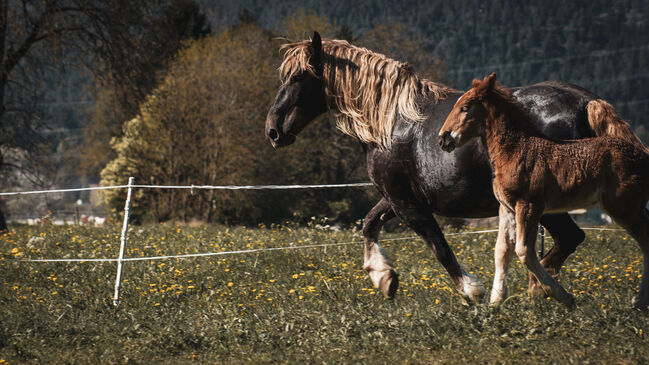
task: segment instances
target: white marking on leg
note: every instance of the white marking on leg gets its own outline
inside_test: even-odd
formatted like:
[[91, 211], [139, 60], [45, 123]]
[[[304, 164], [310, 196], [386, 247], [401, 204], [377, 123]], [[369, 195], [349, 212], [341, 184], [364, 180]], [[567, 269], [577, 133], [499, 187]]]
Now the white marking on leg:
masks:
[[516, 226], [513, 214], [501, 205], [499, 217], [499, 229], [498, 236], [494, 252], [495, 271], [493, 284], [490, 299], [490, 304], [497, 304], [506, 299], [508, 293], [507, 282], [507, 274], [514, 251], [515, 241], [515, 228]]
[[641, 309], [646, 309], [649, 305], [649, 256], [645, 255], [643, 261], [643, 266], [642, 277], [640, 285], [640, 290], [637, 296], [632, 300], [633, 307]]
[[370, 277], [374, 286], [379, 289], [387, 296], [393, 277], [397, 274], [389, 258], [377, 242], [372, 242], [366, 245], [365, 255], [364, 268]]

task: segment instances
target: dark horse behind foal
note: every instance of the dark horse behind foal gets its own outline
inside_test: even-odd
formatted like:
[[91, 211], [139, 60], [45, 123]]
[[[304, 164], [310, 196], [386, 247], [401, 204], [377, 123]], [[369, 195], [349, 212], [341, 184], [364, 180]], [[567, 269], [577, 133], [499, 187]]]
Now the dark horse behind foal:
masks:
[[[340, 40], [322, 40], [316, 32], [313, 39], [283, 45], [284, 60], [280, 68], [282, 84], [267, 116], [266, 133], [274, 147], [284, 147], [294, 142], [298, 133], [313, 120], [328, 115], [335, 119], [339, 128], [365, 145], [369, 177], [383, 197], [364, 219], [365, 255], [364, 266], [374, 285], [391, 298], [398, 288], [398, 274], [378, 243], [379, 232], [385, 221], [396, 215], [422, 237], [449, 274], [464, 299], [477, 300], [484, 294], [484, 286], [458, 263], [433, 215], [473, 218], [490, 217], [498, 214], [498, 203], [493, 194], [491, 182], [492, 173], [486, 151], [481, 142], [476, 140], [448, 155], [436, 147], [439, 129], [461, 93], [443, 85], [419, 78], [410, 66]], [[531, 113], [534, 123], [544, 134], [557, 139], [573, 139], [596, 136], [594, 129], [605, 134], [620, 128], [629, 130], [625, 123], [597, 126], [616, 113], [613, 108], [595, 95], [575, 85], [557, 82], [545, 82], [514, 89], [514, 100]], [[541, 264], [553, 275], [558, 275], [561, 265], [583, 240], [585, 236], [566, 213], [542, 216], [541, 222], [553, 236], [555, 245], [543, 259]], [[539, 294], [543, 293], [537, 282], [530, 277], [530, 291]]]
[[649, 197], [649, 150], [638, 141], [609, 135], [581, 140], [563, 141], [548, 139], [535, 128], [526, 112], [512, 100], [510, 90], [499, 87], [494, 73], [482, 80], [474, 80], [471, 89], [461, 96], [447, 118], [440, 131], [440, 147], [448, 153], [478, 136], [487, 149], [494, 176], [493, 189], [500, 206], [499, 218], [500, 223], [495, 252], [496, 270], [491, 302], [500, 302], [506, 294], [506, 271], [514, 252], [528, 269], [539, 281], [547, 294], [568, 306], [574, 305], [574, 299], [540, 264], [534, 249], [539, 220], [544, 212], [562, 212], [577, 208], [586, 208], [598, 203], [605, 211], [637, 241], [643, 254], [643, 273], [639, 293], [633, 303], [636, 308], [643, 309], [649, 306], [649, 212], [646, 208]]

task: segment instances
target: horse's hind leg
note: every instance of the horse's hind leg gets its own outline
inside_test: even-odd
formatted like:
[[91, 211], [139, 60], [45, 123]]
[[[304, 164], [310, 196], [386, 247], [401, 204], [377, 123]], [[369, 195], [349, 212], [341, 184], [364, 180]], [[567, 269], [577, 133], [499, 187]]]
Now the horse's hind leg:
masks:
[[540, 263], [535, 251], [535, 242], [538, 229], [538, 225], [542, 211], [529, 202], [520, 201], [516, 203], [515, 209], [516, 223], [516, 252], [522, 264], [528, 268], [536, 277], [545, 293], [569, 307], [574, 306], [574, 298], [562, 288], [560, 284], [550, 275]]
[[639, 210], [640, 214], [634, 213], [631, 215], [627, 212], [633, 212], [633, 210], [627, 208], [626, 210], [621, 207], [620, 214], [604, 207], [614, 220], [624, 228], [637, 242], [643, 254], [643, 267], [642, 276], [639, 293], [633, 300], [633, 307], [639, 309], [647, 309], [649, 306], [649, 212], [643, 207]]
[[387, 297], [392, 298], [398, 287], [398, 274], [390, 260], [378, 244], [378, 239], [379, 233], [384, 223], [394, 216], [391, 205], [384, 197], [367, 213], [363, 223], [363, 233], [365, 241], [364, 256], [364, 268], [370, 277], [374, 286], [378, 288]]
[[[560, 270], [563, 264], [567, 259], [585, 239], [585, 234], [575, 223], [568, 213], [544, 215], [541, 218], [540, 223], [546, 228], [553, 238], [554, 244], [548, 253], [542, 258], [541, 263], [544, 268], [557, 280]], [[539, 283], [534, 275], [530, 272], [529, 287], [529, 294], [541, 296], [545, 294]]]
[[494, 251], [495, 271], [490, 300], [490, 304], [496, 305], [502, 302], [507, 296], [508, 291], [507, 284], [507, 273], [512, 257], [514, 253], [516, 232], [516, 224], [514, 215], [508, 210], [501, 206], [499, 214], [499, 229], [496, 244]]

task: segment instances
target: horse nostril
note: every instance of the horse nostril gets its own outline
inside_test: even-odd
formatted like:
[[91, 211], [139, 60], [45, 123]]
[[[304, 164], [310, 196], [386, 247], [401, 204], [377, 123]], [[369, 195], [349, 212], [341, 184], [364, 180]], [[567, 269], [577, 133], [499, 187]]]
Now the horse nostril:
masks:
[[455, 147], [456, 143], [454, 139], [449, 131], [446, 131], [440, 135], [439, 138], [439, 144], [442, 150], [446, 151], [447, 152], [451, 152]]
[[268, 131], [268, 136], [272, 141], [276, 141], [279, 139], [279, 135], [278, 131], [274, 128], [270, 128]]
[[440, 146], [444, 147], [447, 142], [450, 135], [450, 133], [449, 131], [445, 131], [445, 132], [439, 135], [439, 139], [438, 141]]

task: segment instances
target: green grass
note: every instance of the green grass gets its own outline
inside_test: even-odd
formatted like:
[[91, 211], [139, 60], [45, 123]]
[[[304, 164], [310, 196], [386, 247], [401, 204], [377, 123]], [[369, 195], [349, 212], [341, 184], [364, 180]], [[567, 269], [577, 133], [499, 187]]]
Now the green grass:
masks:
[[[16, 226], [0, 238], [0, 363], [21, 363], [269, 363], [504, 363], [640, 363], [649, 360], [649, 314], [631, 309], [630, 302], [640, 282], [641, 255], [635, 242], [622, 232], [588, 232], [586, 241], [569, 261], [560, 282], [577, 297], [577, 308], [569, 312], [555, 301], [529, 298], [524, 291], [527, 286], [527, 273], [517, 261], [511, 266], [510, 297], [502, 307], [492, 309], [486, 304], [463, 308], [447, 275], [419, 239], [390, 242], [389, 238], [413, 234], [384, 234], [384, 246], [400, 270], [401, 284], [396, 300], [385, 300], [373, 287], [362, 269], [362, 243], [334, 247], [125, 263], [121, 307], [111, 307], [116, 263], [18, 263], [12, 258], [116, 258], [119, 247], [119, 227], [89, 228], [84, 227]], [[358, 241], [361, 237], [357, 230], [330, 231], [289, 226], [261, 228], [211, 226], [195, 227], [160, 225], [131, 228], [126, 257], [132, 257]], [[458, 259], [490, 288], [493, 270], [493, 245], [495, 233], [448, 237]]]

